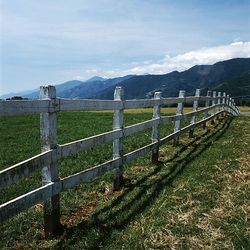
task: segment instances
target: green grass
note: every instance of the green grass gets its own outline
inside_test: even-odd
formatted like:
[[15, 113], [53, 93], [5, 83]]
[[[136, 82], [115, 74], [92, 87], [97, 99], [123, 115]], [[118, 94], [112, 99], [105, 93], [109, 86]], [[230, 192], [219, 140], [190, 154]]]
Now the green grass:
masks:
[[[81, 185], [61, 194], [61, 220], [66, 229], [63, 235], [53, 240], [45, 240], [43, 234], [42, 205], [36, 205], [25, 213], [20, 214], [1, 226], [0, 249], [35, 249], [39, 248], [56, 249], [157, 249], [161, 248], [194, 249], [206, 248], [211, 249], [249, 249], [249, 222], [246, 217], [249, 213], [249, 183], [248, 185], [250, 155], [249, 151], [250, 133], [249, 129], [250, 117], [246, 116], [232, 120], [228, 120], [214, 126], [209, 125], [207, 130], [200, 129], [195, 131], [195, 138], [189, 139], [185, 136], [181, 137], [181, 145], [174, 148], [169, 144], [160, 149], [160, 162], [157, 166], [150, 163], [150, 155], [139, 159], [126, 166], [124, 175], [126, 179], [125, 187], [119, 192], [112, 192], [112, 173], [108, 173], [90, 183]], [[1, 134], [0, 168], [2, 169], [40, 152], [39, 137], [39, 116], [33, 116], [1, 118], [0, 123]], [[60, 113], [58, 117], [58, 143], [64, 143], [111, 130], [113, 113], [107, 112], [71, 112], [69, 113]], [[108, 143], [85, 153], [78, 154], [60, 162], [60, 176], [66, 176], [104, 161], [112, 157], [112, 145]], [[17, 196], [40, 185], [40, 174], [35, 172], [32, 176], [0, 192], [1, 202]], [[151, 130], [124, 139], [125, 152], [133, 150], [150, 142]], [[147, 112], [125, 113], [125, 126], [152, 118], [151, 114]], [[172, 131], [174, 125], [160, 127], [162, 136]]]

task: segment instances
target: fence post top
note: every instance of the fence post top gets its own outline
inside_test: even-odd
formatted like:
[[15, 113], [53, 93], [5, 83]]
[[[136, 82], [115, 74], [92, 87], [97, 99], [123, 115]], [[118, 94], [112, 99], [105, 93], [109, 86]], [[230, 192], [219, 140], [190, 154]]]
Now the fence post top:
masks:
[[213, 97], [216, 97], [216, 91], [213, 91]]
[[52, 85], [49, 85], [45, 86], [40, 86], [40, 98], [56, 98], [56, 87]]
[[154, 99], [160, 99], [162, 96], [162, 92], [154, 92]]
[[124, 100], [124, 91], [123, 87], [119, 86], [118, 85], [115, 89], [114, 94], [114, 100]]
[[200, 89], [196, 89], [195, 94], [195, 96], [198, 96], [196, 97], [200, 96]]
[[210, 97], [211, 95], [211, 91], [209, 89], [207, 92], [207, 96]]
[[223, 92], [223, 97], [226, 97], [226, 92]]
[[115, 89], [123, 89], [123, 87], [121, 86], [116, 86]]
[[218, 92], [218, 97], [222, 96], [221, 95], [221, 92]]
[[180, 90], [179, 93], [179, 97], [184, 97], [185, 95], [185, 90]]

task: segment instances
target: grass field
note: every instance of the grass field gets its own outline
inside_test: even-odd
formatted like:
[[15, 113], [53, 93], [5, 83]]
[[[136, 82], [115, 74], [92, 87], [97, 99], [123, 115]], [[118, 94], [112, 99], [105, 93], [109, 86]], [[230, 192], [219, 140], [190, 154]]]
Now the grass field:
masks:
[[239, 111], [244, 112], [250, 112], [250, 107], [248, 106], [243, 106], [238, 108], [241, 110]]
[[[170, 144], [160, 148], [160, 162], [157, 166], [150, 163], [150, 156], [143, 157], [126, 166], [125, 173], [126, 183], [121, 191], [112, 192], [112, 173], [108, 173], [88, 184], [84, 184], [61, 194], [61, 221], [65, 228], [64, 234], [53, 240], [45, 240], [43, 232], [42, 205], [37, 205], [0, 226], [1, 233], [0, 248], [5, 249], [155, 249], [167, 248], [180, 249], [246, 249], [250, 249], [249, 200], [249, 178], [250, 156], [249, 148], [250, 138], [250, 116], [243, 116], [238, 118], [226, 120], [213, 126], [209, 125], [206, 130], [199, 129], [195, 131], [195, 137], [189, 140], [187, 136], [182, 136], [180, 146], [174, 148]], [[39, 115], [18, 117], [6, 117], [0, 119], [0, 170], [40, 152], [39, 137]], [[67, 112], [58, 114], [58, 143], [64, 143], [111, 130], [113, 113], [109, 112]], [[112, 158], [112, 143], [106, 144], [68, 158], [60, 162], [60, 176], [64, 177]], [[0, 191], [0, 197], [1, 203], [15, 197], [40, 185], [40, 173], [36, 173], [12, 186]], [[126, 152], [136, 149], [150, 142], [151, 130], [124, 139], [124, 147]], [[137, 111], [133, 110], [125, 113], [125, 126], [152, 118], [152, 110], [144, 109]], [[161, 136], [165, 135], [173, 131], [173, 124], [161, 128]], [[163, 109], [162, 113], [174, 113], [176, 109]]]

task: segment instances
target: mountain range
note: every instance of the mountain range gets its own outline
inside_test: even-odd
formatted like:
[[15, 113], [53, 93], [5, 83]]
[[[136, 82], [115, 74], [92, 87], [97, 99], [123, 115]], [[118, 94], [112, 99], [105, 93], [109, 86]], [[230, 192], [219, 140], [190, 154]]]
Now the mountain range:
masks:
[[[207, 89], [225, 92], [235, 97], [244, 95], [245, 96], [250, 95], [250, 58], [235, 58], [228, 60], [219, 62], [212, 65], [197, 65], [187, 70], [181, 72], [175, 71], [166, 74], [158, 75], [153, 75], [149, 74], [145, 75], [129, 75], [110, 79], [106, 79], [96, 76], [86, 81], [73, 80], [60, 84], [56, 85], [57, 93], [57, 97], [68, 98], [83, 98], [106, 99], [113, 99], [114, 90], [116, 86], [120, 86], [124, 87], [125, 99], [152, 98], [155, 91], [161, 91], [163, 97], [177, 96], [180, 89], [181, 90], [186, 90], [186, 95], [194, 95], [195, 89], [200, 88], [203, 95], [206, 94]], [[36, 90], [23, 92], [2, 96], [0, 98], [4, 99], [14, 95], [29, 98], [39, 98], [39, 89]]]
[[[208, 89], [215, 90], [225, 91], [232, 96], [241, 95], [243, 91], [245, 95], [250, 95], [250, 58], [238, 58], [216, 63], [212, 65], [197, 65], [185, 71], [181, 72], [176, 71], [166, 74], [160, 75], [156, 75], [134, 76], [118, 84], [124, 88], [126, 100], [127, 99], [152, 98], [155, 91], [161, 91], [163, 97], [178, 96], [179, 90], [185, 90], [187, 95], [193, 95], [197, 88], [201, 89], [202, 94], [204, 95]], [[117, 84], [97, 93], [93, 98], [100, 99], [112, 99], [114, 90]]]

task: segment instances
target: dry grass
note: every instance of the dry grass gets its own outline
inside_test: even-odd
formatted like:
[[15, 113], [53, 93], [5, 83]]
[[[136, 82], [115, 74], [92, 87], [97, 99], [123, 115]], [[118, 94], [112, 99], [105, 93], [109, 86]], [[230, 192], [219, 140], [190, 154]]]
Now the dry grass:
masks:
[[[132, 114], [141, 113], [152, 113], [152, 108], [144, 108], [142, 109], [129, 109], [125, 110], [125, 113], [134, 113]], [[169, 108], [164, 107], [166, 108], [161, 108], [161, 113], [167, 113], [165, 114], [170, 113], [176, 113], [176, 107], [167, 107]], [[189, 112], [193, 111], [191, 107], [185, 107], [184, 109], [184, 113]]]
[[250, 112], [250, 107], [248, 106], [242, 106], [238, 108], [241, 110], [239, 111], [246, 112]]
[[[138, 109], [125, 109], [124, 112], [128, 114], [137, 114], [148, 113], [152, 113], [153, 111], [153, 109], [151, 108], [142, 108]], [[165, 107], [161, 108], [161, 113], [163, 114], [176, 113], [176, 107]], [[184, 113], [189, 112], [193, 111], [192, 110], [192, 108], [190, 107], [184, 107]], [[114, 111], [110, 110], [106, 110], [104, 111], [92, 111], [95, 112], [104, 112], [111, 113]]]
[[[166, 218], [165, 225], [160, 227], [152, 227], [148, 229], [143, 228], [144, 223], [137, 223], [133, 225], [139, 231], [143, 232], [146, 236], [143, 244], [146, 249], [156, 249], [160, 248], [179, 249], [185, 248], [192, 249], [249, 249], [245, 247], [250, 244], [250, 200], [245, 198], [250, 196], [250, 152], [244, 149], [244, 156], [234, 159], [227, 159], [219, 160], [214, 167], [215, 170], [207, 184], [200, 183], [193, 191], [190, 191], [190, 184], [195, 186], [188, 181], [184, 181], [175, 188], [172, 195], [167, 197], [167, 200], [158, 208], [150, 209], [153, 217], [162, 210], [167, 214], [163, 217]], [[209, 202], [213, 195], [217, 197], [212, 206], [208, 208], [204, 209], [204, 202], [196, 198], [206, 196]], [[242, 143], [249, 147], [250, 129], [243, 129], [243, 133], [244, 139]], [[234, 145], [234, 140], [231, 138], [225, 138], [222, 144], [229, 146]], [[171, 204], [171, 210], [165, 211], [167, 202]], [[220, 189], [213, 189], [213, 185], [217, 185], [221, 183]], [[238, 126], [246, 122], [240, 120]], [[243, 233], [242, 230], [242, 223], [245, 224]], [[235, 168], [235, 161], [239, 166]], [[177, 233], [179, 229], [182, 233]], [[241, 238], [247, 239], [245, 242]], [[234, 165], [233, 169], [229, 168]]]

